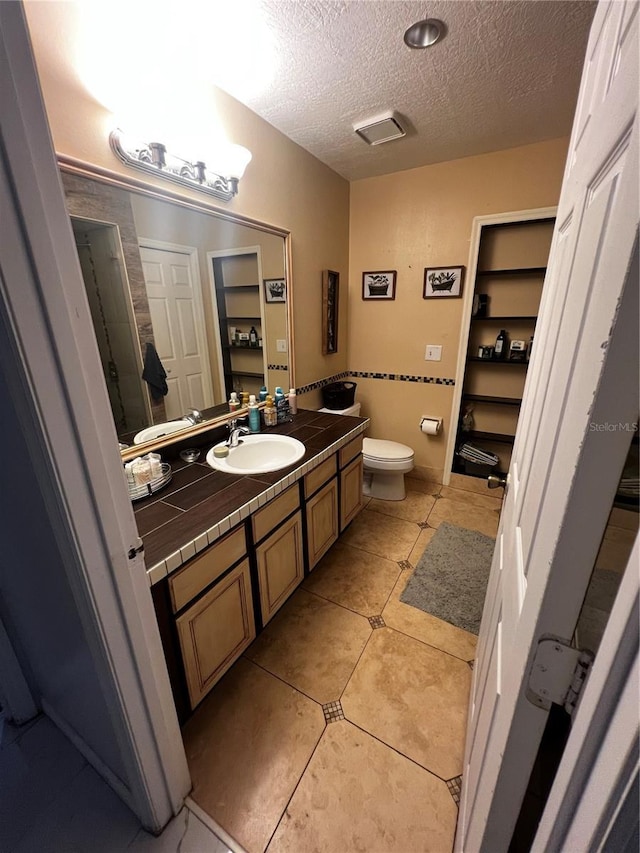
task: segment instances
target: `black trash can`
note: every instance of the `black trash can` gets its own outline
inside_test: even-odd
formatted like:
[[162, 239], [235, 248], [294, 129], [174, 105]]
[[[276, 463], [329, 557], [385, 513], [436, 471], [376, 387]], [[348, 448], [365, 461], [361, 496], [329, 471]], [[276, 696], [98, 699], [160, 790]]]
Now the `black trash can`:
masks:
[[343, 410], [353, 405], [355, 400], [355, 395], [357, 384], [353, 382], [343, 381], [328, 384], [321, 389], [324, 407], [333, 410]]

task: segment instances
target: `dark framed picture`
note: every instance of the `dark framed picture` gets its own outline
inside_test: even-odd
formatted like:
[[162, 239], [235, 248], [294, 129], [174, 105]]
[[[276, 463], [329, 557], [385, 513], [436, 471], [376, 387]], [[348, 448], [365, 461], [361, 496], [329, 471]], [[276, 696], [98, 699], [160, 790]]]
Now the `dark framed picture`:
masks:
[[363, 272], [362, 287], [362, 296], [363, 300], [395, 300], [396, 280], [397, 271], [393, 270], [390, 271], [381, 271]]
[[331, 270], [325, 270], [322, 274], [322, 348], [323, 355], [331, 354], [338, 352], [338, 318], [339, 296], [339, 273]]
[[435, 298], [458, 297], [462, 296], [462, 290], [465, 267], [459, 266], [457, 267], [437, 267], [425, 268], [424, 273], [424, 283], [423, 298]]
[[286, 303], [286, 282], [284, 278], [280, 279], [264, 279], [265, 297], [265, 301], [268, 303]]

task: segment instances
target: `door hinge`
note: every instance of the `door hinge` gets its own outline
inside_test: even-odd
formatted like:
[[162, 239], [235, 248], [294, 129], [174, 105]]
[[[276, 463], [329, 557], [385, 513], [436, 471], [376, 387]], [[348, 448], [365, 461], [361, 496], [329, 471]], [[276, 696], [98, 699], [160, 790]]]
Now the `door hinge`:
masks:
[[142, 553], [144, 550], [144, 546], [142, 540], [138, 537], [136, 546], [130, 548], [128, 552], [128, 558], [131, 560], [135, 559], [137, 555]]
[[552, 703], [561, 705], [571, 716], [575, 711], [583, 688], [594, 659], [592, 652], [575, 648], [566, 640], [548, 635], [539, 640], [530, 672], [526, 692], [527, 698], [536, 706], [549, 710]]

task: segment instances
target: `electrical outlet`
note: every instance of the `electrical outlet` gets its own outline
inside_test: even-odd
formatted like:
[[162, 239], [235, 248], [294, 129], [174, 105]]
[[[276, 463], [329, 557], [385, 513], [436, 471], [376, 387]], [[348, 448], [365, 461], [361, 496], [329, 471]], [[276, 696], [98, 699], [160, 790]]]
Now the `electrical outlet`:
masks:
[[277, 339], [276, 342], [276, 348], [277, 352], [284, 353], [288, 352], [287, 351], [287, 344], [286, 339]]
[[427, 345], [425, 353], [425, 360], [430, 361], [441, 361], [442, 355], [442, 345]]

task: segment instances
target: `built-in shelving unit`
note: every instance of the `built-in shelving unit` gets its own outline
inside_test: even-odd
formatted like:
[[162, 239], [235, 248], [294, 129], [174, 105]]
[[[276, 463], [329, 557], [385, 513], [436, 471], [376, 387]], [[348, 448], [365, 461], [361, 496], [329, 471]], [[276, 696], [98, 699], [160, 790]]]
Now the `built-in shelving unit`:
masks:
[[[533, 337], [553, 230], [554, 218], [544, 218], [485, 224], [481, 229], [473, 294], [487, 296], [487, 304], [484, 314], [471, 317], [459, 423], [452, 471], [482, 477], [490, 473], [505, 474], [508, 470], [529, 360], [510, 359], [508, 349], [503, 359], [486, 359], [478, 356], [479, 346], [493, 346], [501, 329], [506, 330], [509, 340], [524, 340], [528, 348]], [[456, 453], [465, 442], [499, 457], [499, 464], [494, 469], [467, 462]]]

